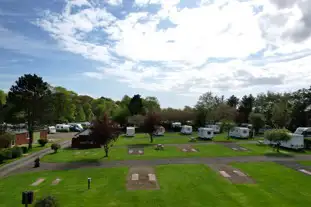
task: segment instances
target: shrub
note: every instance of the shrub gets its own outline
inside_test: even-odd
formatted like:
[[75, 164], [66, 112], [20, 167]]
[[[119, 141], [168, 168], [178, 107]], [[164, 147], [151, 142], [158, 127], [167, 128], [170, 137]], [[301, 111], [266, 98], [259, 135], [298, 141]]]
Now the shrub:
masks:
[[12, 158], [17, 158], [22, 156], [23, 152], [21, 148], [16, 146], [17, 147], [13, 147], [11, 150], [12, 154]]
[[28, 151], [29, 150], [28, 147], [24, 146], [21, 147], [23, 154], [26, 154]]
[[6, 150], [1, 150], [0, 153], [0, 163], [3, 163], [4, 160], [12, 159], [12, 150], [10, 149], [4, 149]]
[[48, 142], [48, 140], [46, 139], [39, 139], [38, 142], [41, 146], [41, 147], [45, 146]]
[[0, 148], [9, 148], [11, 144], [11, 142], [15, 139], [15, 135], [10, 133], [2, 133], [4, 134], [0, 134]]
[[56, 198], [52, 196], [46, 196], [48, 197], [44, 197], [40, 199], [37, 201], [36, 202], [34, 206], [35, 207], [59, 207], [59, 204]]
[[54, 150], [54, 153], [57, 153], [58, 149], [62, 148], [61, 147], [60, 144], [54, 143], [51, 145], [51, 149]]
[[291, 138], [291, 136], [288, 130], [286, 129], [271, 129], [273, 130], [266, 131], [264, 135], [265, 139], [269, 140], [273, 145], [273, 147], [277, 149], [277, 152], [279, 152], [279, 149], [281, 145], [281, 142], [290, 140]]

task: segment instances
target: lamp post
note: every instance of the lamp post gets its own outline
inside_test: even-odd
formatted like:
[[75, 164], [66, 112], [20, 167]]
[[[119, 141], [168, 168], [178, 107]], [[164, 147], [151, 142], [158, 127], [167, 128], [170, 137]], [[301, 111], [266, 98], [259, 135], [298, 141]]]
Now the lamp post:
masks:
[[88, 178], [88, 189], [90, 189], [91, 185], [90, 187], [91, 183], [91, 178]]

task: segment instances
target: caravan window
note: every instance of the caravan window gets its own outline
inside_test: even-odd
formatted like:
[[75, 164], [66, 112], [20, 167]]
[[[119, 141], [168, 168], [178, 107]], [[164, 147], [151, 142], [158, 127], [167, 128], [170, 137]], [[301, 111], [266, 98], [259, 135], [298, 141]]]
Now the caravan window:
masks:
[[247, 130], [243, 130], [243, 133], [246, 134], [247, 132]]
[[209, 131], [206, 133], [209, 135], [212, 133]]

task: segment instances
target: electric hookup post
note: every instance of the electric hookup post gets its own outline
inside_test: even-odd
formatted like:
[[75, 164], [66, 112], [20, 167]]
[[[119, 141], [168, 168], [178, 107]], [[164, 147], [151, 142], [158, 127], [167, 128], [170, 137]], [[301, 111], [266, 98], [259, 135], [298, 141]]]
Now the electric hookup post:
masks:
[[28, 207], [28, 204], [32, 204], [33, 203], [34, 193], [31, 191], [25, 191], [23, 192], [22, 193], [22, 204], [26, 206], [24, 207]]
[[88, 189], [90, 189], [91, 185], [91, 178], [88, 178]]

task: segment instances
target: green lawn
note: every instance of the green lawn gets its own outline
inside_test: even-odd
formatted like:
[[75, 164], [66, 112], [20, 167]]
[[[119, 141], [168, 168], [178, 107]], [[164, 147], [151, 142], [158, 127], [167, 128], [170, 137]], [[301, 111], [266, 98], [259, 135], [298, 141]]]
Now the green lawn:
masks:
[[[6, 189], [0, 191], [0, 207], [13, 207], [20, 206], [21, 192], [25, 190], [33, 190], [35, 193], [35, 198], [51, 194], [58, 198], [61, 206], [72, 207], [96, 207], [102, 206], [113, 207], [117, 206], [130, 207], [159, 207], [170, 206], [187, 207], [191, 206], [198, 207], [214, 206], [221, 207], [251, 207], [273, 206], [292, 207], [294, 206], [305, 207], [311, 206], [311, 192], [309, 184], [311, 182], [311, 178], [295, 171], [273, 163], [271, 163], [233, 164], [250, 175], [258, 183], [245, 185], [241, 184], [232, 184], [215, 172], [203, 165], [174, 165], [160, 166], [156, 167], [156, 175], [160, 186], [160, 190], [149, 191], [145, 190], [135, 191], [127, 191], [125, 187], [125, 183], [127, 172], [127, 168], [94, 169], [88, 169], [34, 173], [12, 176], [1, 180], [0, 185], [0, 189]], [[36, 187], [30, 186], [30, 184], [40, 177], [46, 179], [43, 183]], [[51, 186], [51, 182], [57, 178], [63, 179], [57, 186]], [[90, 190], [87, 190], [87, 178], [92, 177], [92, 186]]]
[[[164, 134], [164, 136], [162, 136], [154, 137], [154, 143], [151, 144], [157, 144], [159, 143], [164, 144], [178, 144], [189, 143], [189, 138], [192, 137], [198, 138], [198, 133], [196, 132], [192, 133], [192, 135], [183, 135], [179, 133], [171, 133], [169, 132]], [[116, 143], [115, 142], [114, 146], [121, 146], [137, 144], [150, 144], [150, 139], [148, 134], [140, 133], [136, 134], [135, 133], [135, 137], [130, 137], [120, 136]], [[213, 141], [226, 141], [224, 142], [231, 141], [235, 142], [244, 141], [248, 139], [227, 139], [227, 133], [221, 133], [223, 134], [218, 134], [214, 137]], [[250, 139], [248, 140], [256, 140], [263, 139], [259, 137], [260, 138]], [[211, 142], [207, 140], [208, 141], [206, 141], [202, 140], [197, 142]]]
[[256, 151], [245, 152], [243, 151], [235, 151], [228, 148], [224, 146], [217, 144], [212, 144], [208, 145], [198, 145], [194, 146], [199, 152], [184, 152], [175, 146], [165, 146], [166, 149], [158, 151], [154, 149], [155, 148], [150, 146], [144, 148], [144, 155], [129, 155], [127, 148], [110, 148], [109, 158], [104, 158], [105, 153], [103, 149], [90, 149], [84, 150], [68, 149], [64, 149], [55, 154], [54, 153], [47, 155], [43, 157], [42, 161], [47, 162], [83, 162], [87, 161], [110, 160], [126, 160], [149, 159], [169, 158], [180, 157], [213, 157], [220, 156], [221, 157], [230, 156], [257, 155], [264, 154], [264, 149]]
[[300, 163], [307, 166], [311, 166], [311, 161], [300, 161]]

